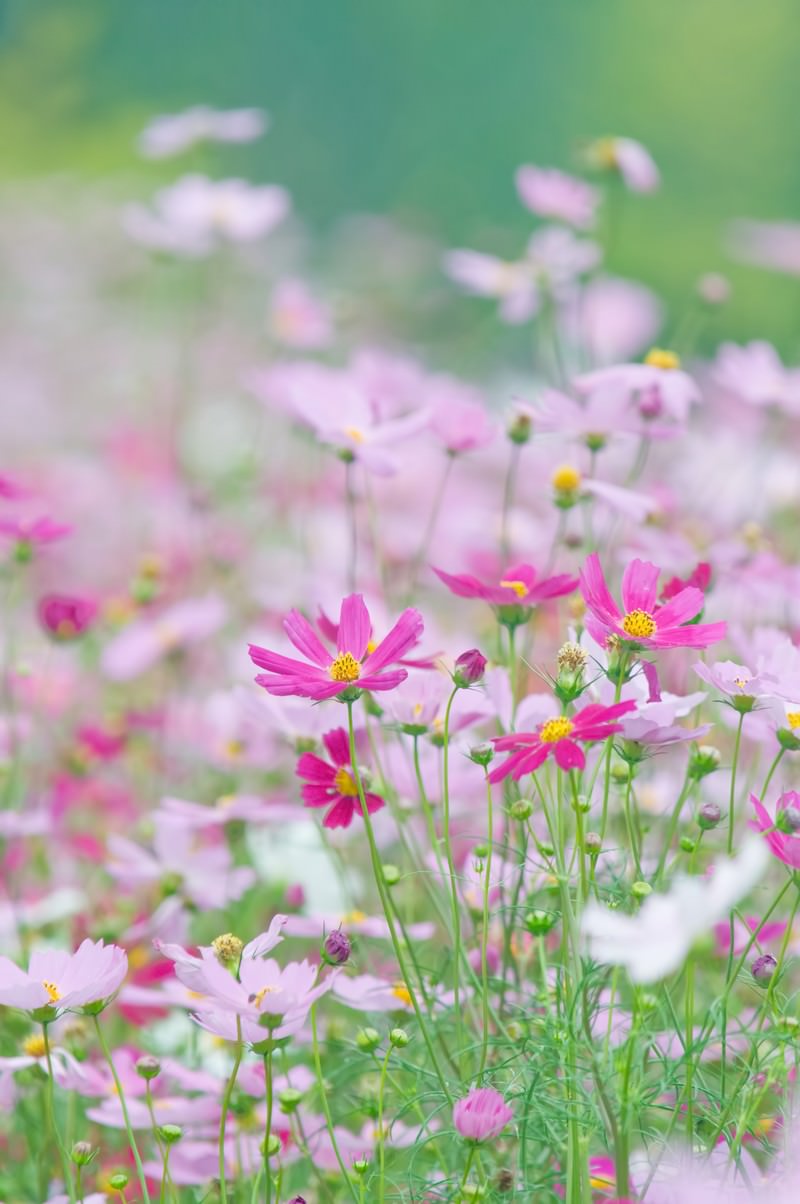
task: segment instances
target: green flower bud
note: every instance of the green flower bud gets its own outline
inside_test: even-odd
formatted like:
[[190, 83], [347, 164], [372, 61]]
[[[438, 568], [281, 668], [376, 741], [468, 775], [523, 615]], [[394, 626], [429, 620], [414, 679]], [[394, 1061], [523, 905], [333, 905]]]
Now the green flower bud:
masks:
[[409, 1044], [410, 1038], [407, 1032], [402, 1028], [398, 1027], [392, 1029], [389, 1034], [389, 1040], [392, 1046], [399, 1048], [404, 1048]]
[[158, 1136], [165, 1144], [170, 1145], [179, 1141], [183, 1135], [183, 1131], [180, 1125], [173, 1124], [165, 1124], [156, 1127], [156, 1132]]
[[302, 1093], [294, 1088], [287, 1088], [279, 1093], [278, 1100], [280, 1109], [284, 1114], [289, 1115], [293, 1114], [297, 1109], [302, 1099]]
[[523, 822], [529, 818], [533, 811], [533, 804], [531, 800], [524, 798], [513, 801], [510, 807], [510, 814], [516, 820]]
[[370, 1027], [360, 1028], [356, 1035], [356, 1044], [358, 1048], [365, 1052], [372, 1052], [380, 1045], [381, 1039], [380, 1034], [373, 1028]]
[[652, 893], [652, 887], [649, 883], [642, 881], [636, 881], [631, 886], [631, 894], [638, 899], [644, 899]]

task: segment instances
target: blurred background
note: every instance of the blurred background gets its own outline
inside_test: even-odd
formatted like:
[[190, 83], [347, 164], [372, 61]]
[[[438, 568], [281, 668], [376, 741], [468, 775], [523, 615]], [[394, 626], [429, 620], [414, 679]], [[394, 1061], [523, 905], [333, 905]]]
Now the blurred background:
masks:
[[[288, 186], [298, 215], [314, 234], [328, 236], [351, 213], [385, 214], [436, 249], [462, 245], [509, 256], [517, 254], [532, 224], [513, 191], [513, 171], [522, 161], [572, 168], [583, 140], [610, 133], [632, 136], [649, 146], [663, 174], [663, 188], [654, 196], [625, 198], [624, 231], [607, 265], [617, 274], [644, 279], [666, 299], [676, 321], [701, 272], [722, 271], [732, 280], [735, 292], [712, 337], [769, 337], [791, 352], [800, 318], [800, 282], [731, 263], [724, 246], [725, 223], [737, 217], [800, 218], [800, 135], [798, 127], [800, 25], [797, 0], [695, 0], [677, 5], [645, 0], [400, 0], [68, 0], [0, 0], [0, 176], [15, 191], [52, 180], [84, 183], [120, 198], [142, 197], [186, 168], [186, 163], [147, 163], [136, 156], [135, 136], [150, 117], [200, 103], [221, 107], [262, 106], [273, 118], [268, 137], [246, 146], [214, 149], [214, 159], [189, 166]], [[500, 338], [492, 305], [454, 297], [450, 321], [471, 346]]]

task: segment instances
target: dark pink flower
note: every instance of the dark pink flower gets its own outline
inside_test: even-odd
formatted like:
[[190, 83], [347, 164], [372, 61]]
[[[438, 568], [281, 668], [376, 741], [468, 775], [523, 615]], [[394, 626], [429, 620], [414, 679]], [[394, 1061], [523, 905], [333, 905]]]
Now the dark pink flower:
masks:
[[56, 639], [67, 640], [80, 636], [91, 626], [97, 614], [98, 606], [92, 599], [62, 594], [48, 594], [41, 598], [37, 607], [37, 614], [42, 627]]
[[751, 801], [757, 817], [750, 824], [756, 830], [762, 832], [772, 853], [784, 864], [794, 869], [800, 869], [800, 793], [793, 791], [786, 791], [778, 798], [774, 820], [756, 795], [751, 794]]
[[[330, 763], [313, 753], [304, 753], [297, 762], [296, 774], [306, 782], [301, 791], [306, 807], [329, 807], [322, 824], [329, 829], [349, 827], [356, 813], [360, 813], [360, 803], [351, 761], [348, 734], [343, 728], [337, 728], [323, 735], [323, 742], [330, 757]], [[384, 800], [374, 793], [365, 791], [365, 799], [368, 811], [373, 814], [385, 805]]]
[[592, 553], [587, 559], [580, 576], [581, 591], [589, 611], [585, 620], [587, 630], [598, 643], [605, 646], [608, 638], [614, 636], [630, 644], [645, 648], [706, 647], [724, 638], [726, 623], [694, 624], [690, 622], [704, 607], [704, 595], [700, 589], [693, 587], [683, 588], [663, 606], [657, 605], [659, 568], [651, 563], [635, 559], [629, 563], [624, 572], [621, 589], [624, 613], [620, 609], [610, 594], [597, 553]]
[[685, 580], [675, 576], [669, 579], [662, 587], [660, 597], [666, 603], [687, 587], [696, 587], [705, 593], [709, 588], [711, 580], [711, 564], [701, 561]]
[[608, 707], [598, 704], [589, 704], [571, 717], [561, 715], [548, 719], [532, 732], [515, 733], [492, 740], [497, 751], [508, 751], [512, 754], [489, 774], [489, 779], [493, 784], [511, 774], [515, 780], [538, 769], [552, 752], [558, 766], [565, 771], [585, 768], [585, 755], [576, 741], [592, 742], [604, 739], [621, 730], [620, 717], [635, 709], [636, 701], [628, 700]]
[[571, 593], [577, 588], [578, 580], [569, 574], [561, 574], [538, 579], [535, 568], [531, 564], [522, 563], [509, 566], [501, 576], [499, 582], [486, 584], [468, 574], [451, 574], [432, 566], [437, 575], [454, 595], [464, 598], [479, 598], [495, 606], [515, 606], [532, 607], [542, 602]]
[[513, 1110], [506, 1103], [502, 1094], [492, 1087], [472, 1088], [467, 1096], [456, 1101], [453, 1108], [453, 1121], [456, 1131], [468, 1141], [481, 1142], [495, 1138], [513, 1119]]
[[24, 546], [31, 548], [38, 545], [57, 541], [70, 533], [71, 528], [64, 524], [60, 524], [45, 516], [35, 520], [7, 519], [0, 520], [0, 536], [5, 536]]
[[284, 620], [284, 628], [291, 642], [308, 660], [303, 661], [276, 653], [255, 645], [249, 647], [250, 658], [256, 666], [267, 671], [254, 679], [271, 694], [281, 696], [295, 695], [319, 701], [337, 696], [350, 688], [385, 691], [394, 688], [407, 678], [405, 669], [384, 670], [398, 662], [419, 640], [423, 630], [423, 619], [415, 608], [406, 609], [384, 639], [373, 650], [369, 649], [371, 622], [362, 594], [353, 594], [343, 599], [337, 633], [337, 655], [333, 656], [325, 647], [306, 618], [294, 609]]

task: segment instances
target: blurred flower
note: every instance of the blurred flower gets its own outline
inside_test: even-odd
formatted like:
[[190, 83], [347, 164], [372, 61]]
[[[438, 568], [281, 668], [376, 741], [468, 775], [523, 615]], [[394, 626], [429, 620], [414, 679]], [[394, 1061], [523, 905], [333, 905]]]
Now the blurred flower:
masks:
[[147, 671], [164, 657], [178, 650], [204, 641], [220, 629], [227, 618], [227, 605], [214, 593], [201, 598], [184, 599], [163, 610], [157, 615], [147, 615], [131, 623], [106, 645], [101, 658], [101, 668], [106, 677], [115, 681], [129, 681]]
[[660, 176], [655, 163], [649, 152], [642, 144], [632, 139], [623, 137], [604, 137], [591, 144], [587, 151], [589, 162], [598, 169], [617, 172], [629, 190], [634, 192], [647, 193], [655, 191], [660, 185]]
[[268, 125], [267, 115], [259, 109], [216, 110], [207, 106], [195, 106], [179, 114], [161, 115], [153, 119], [141, 133], [138, 143], [140, 153], [147, 158], [166, 158], [180, 153], [203, 141], [230, 143], [243, 143], [255, 140], [264, 133]]
[[532, 165], [524, 165], [517, 169], [515, 180], [518, 194], [523, 204], [531, 211], [541, 217], [562, 221], [580, 228], [588, 228], [594, 224], [600, 194], [597, 189], [580, 179], [558, 170], [537, 167]]
[[328, 308], [310, 289], [303, 280], [288, 278], [279, 282], [272, 293], [269, 316], [269, 327], [272, 334], [279, 342], [287, 346], [300, 349], [316, 349], [328, 346], [333, 336], [331, 315]]
[[800, 869], [800, 794], [794, 790], [781, 793], [777, 801], [774, 820], [757, 796], [751, 793], [750, 800], [757, 815], [750, 825], [757, 831], [764, 833], [767, 845], [778, 860], [793, 869]]
[[729, 251], [739, 260], [793, 276], [800, 275], [800, 222], [774, 222], [740, 219], [730, 224], [727, 242]]
[[713, 379], [722, 387], [742, 400], [754, 406], [777, 406], [792, 414], [800, 414], [800, 369], [789, 369], [785, 368], [775, 348], [765, 341], [753, 341], [744, 346], [728, 343], [721, 344], [712, 368]]
[[37, 606], [37, 615], [43, 628], [57, 640], [69, 640], [79, 636], [89, 629], [97, 615], [98, 607], [94, 599], [61, 594], [48, 594], [41, 598]]
[[530, 564], [521, 563], [507, 567], [497, 584], [485, 583], [468, 574], [450, 574], [433, 566], [433, 570], [450, 591], [458, 597], [482, 599], [494, 606], [503, 607], [511, 605], [529, 608], [547, 601], [574, 592], [578, 580], [566, 573], [538, 579], [536, 569]]

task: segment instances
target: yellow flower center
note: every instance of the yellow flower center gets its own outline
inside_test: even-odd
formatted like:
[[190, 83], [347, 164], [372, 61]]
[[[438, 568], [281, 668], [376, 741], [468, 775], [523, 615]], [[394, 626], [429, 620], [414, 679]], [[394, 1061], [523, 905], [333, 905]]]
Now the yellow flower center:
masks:
[[46, 1052], [44, 1038], [42, 1034], [30, 1034], [23, 1042], [22, 1048], [24, 1053], [29, 1056], [36, 1058], [44, 1057]]
[[750, 678], [738, 677], [734, 679], [734, 683], [740, 691], [747, 685]]
[[369, 639], [366, 650], [368, 654], [372, 654], [378, 646], [378, 642], [374, 639]]
[[800, 727], [800, 711], [787, 712], [786, 719], [790, 729], [794, 730]]
[[349, 652], [345, 652], [338, 655], [329, 667], [329, 673], [332, 680], [339, 682], [350, 683], [357, 680], [360, 676], [361, 666], [358, 660]]
[[357, 444], [362, 444], [365, 440], [365, 435], [360, 429], [354, 426], [349, 426], [344, 428], [344, 433]]
[[134, 970], [140, 969], [149, 963], [150, 959], [150, 952], [146, 946], [138, 945], [129, 950], [128, 955], [128, 963], [130, 968]]
[[410, 993], [405, 983], [401, 981], [396, 983], [395, 983], [392, 989], [392, 994], [406, 1006], [411, 1006], [412, 1001]]
[[656, 632], [656, 622], [650, 614], [641, 609], [637, 608], [626, 614], [622, 622], [622, 627], [626, 634], [635, 638], [649, 638]]
[[579, 487], [581, 483], [581, 475], [579, 471], [571, 465], [561, 465], [554, 470], [551, 479], [551, 483], [554, 489], [558, 492], [575, 492]]
[[573, 732], [574, 725], [570, 719], [565, 716], [560, 716], [548, 720], [543, 724], [539, 730], [539, 738], [544, 743], [554, 743], [569, 736]]
[[266, 996], [272, 994], [280, 993], [282, 989], [279, 985], [266, 985], [249, 998], [249, 1002], [253, 1003], [259, 1009], [263, 1001]]
[[500, 583], [501, 588], [508, 589], [514, 592], [518, 598], [524, 597], [528, 592], [528, 587], [524, 582], [517, 580], [501, 580]]
[[657, 347], [651, 349], [645, 357], [645, 364], [667, 370], [677, 370], [680, 366], [680, 358], [675, 352]]
[[333, 783], [336, 790], [339, 794], [345, 797], [358, 797], [358, 789], [352, 776], [346, 768], [342, 767], [337, 770]]
[[367, 919], [367, 915], [362, 910], [354, 909], [341, 916], [341, 924], [351, 924], [362, 923]]
[[55, 983], [44, 980], [42, 984], [47, 992], [51, 1003], [57, 1002], [62, 997]]
[[605, 1174], [595, 1174], [590, 1177], [590, 1185], [593, 1189], [598, 1190], [610, 1189], [614, 1187], [614, 1180]]

